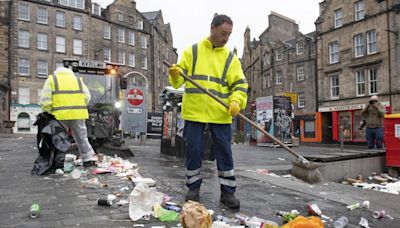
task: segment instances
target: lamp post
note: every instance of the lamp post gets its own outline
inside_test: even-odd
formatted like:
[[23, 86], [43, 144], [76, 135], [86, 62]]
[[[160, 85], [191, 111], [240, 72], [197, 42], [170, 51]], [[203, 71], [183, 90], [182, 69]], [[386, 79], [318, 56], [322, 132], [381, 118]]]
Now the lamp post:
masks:
[[[132, 71], [127, 73], [123, 76], [121, 77], [126, 78], [129, 76], [133, 77], [134, 78], [136, 76], [140, 76], [145, 79], [146, 84], [145, 89], [146, 89], [145, 96], [148, 96], [148, 89], [149, 85], [147, 77], [143, 74], [137, 71]], [[147, 121], [147, 109], [148, 104], [146, 101], [145, 111], [144, 109], [145, 124], [144, 122], [145, 129], [147, 129], [146, 127]], [[144, 137], [140, 139], [142, 140], [141, 141], [145, 142], [145, 137]], [[146, 130], [145, 130], [144, 135], [146, 135]]]

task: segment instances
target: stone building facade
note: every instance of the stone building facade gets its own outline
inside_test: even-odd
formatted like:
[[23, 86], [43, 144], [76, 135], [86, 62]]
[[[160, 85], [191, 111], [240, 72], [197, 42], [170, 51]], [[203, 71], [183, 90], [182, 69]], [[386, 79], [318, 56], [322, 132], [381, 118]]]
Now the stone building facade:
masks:
[[341, 137], [347, 142], [365, 142], [365, 130], [358, 130], [359, 123], [362, 119], [361, 110], [367, 105], [370, 95], [378, 95], [382, 104], [387, 107], [387, 111], [400, 112], [399, 94], [400, 90], [400, 74], [398, 61], [400, 56], [399, 51], [400, 16], [399, 12], [400, 6], [400, 0], [354, 0], [350, 1], [344, 0], [326, 0], [320, 3], [320, 15], [316, 22], [317, 38], [318, 111], [322, 113], [324, 138], [325, 141], [340, 141]]
[[[2, 68], [1, 77], [10, 78], [10, 120], [16, 121], [13, 132], [21, 132], [36, 133], [35, 129], [32, 125], [37, 115], [41, 110], [38, 104], [41, 88], [48, 75], [52, 73], [57, 66], [61, 66], [64, 58], [73, 58], [114, 62], [120, 64], [120, 73], [124, 75], [129, 72], [136, 71], [146, 76], [148, 83], [148, 111], [159, 111], [160, 107], [158, 99], [161, 89], [155, 85], [164, 84], [158, 81], [162, 76], [154, 71], [155, 57], [154, 53], [163, 52], [171, 53], [171, 62], [176, 61], [177, 55], [172, 45], [172, 37], [170, 29], [161, 28], [170, 39], [162, 45], [156, 45], [153, 41], [154, 31], [160, 29], [155, 26], [167, 26], [163, 24], [153, 25], [143, 14], [137, 10], [135, 0], [116, 0], [104, 10], [97, 4], [89, 0], [18, 0], [9, 2], [10, 11], [2, 7], [7, 4], [2, 2], [0, 17], [10, 12], [10, 33], [5, 37], [1, 32], [0, 47], [8, 38], [10, 42], [8, 52], [9, 58], [0, 57], [0, 64], [6, 64], [10, 69], [8, 73], [4, 71], [7, 67]], [[129, 82], [144, 85], [144, 79], [133, 77]], [[3, 58], [9, 60], [4, 63]], [[161, 47], [165, 50], [156, 50]], [[2, 30], [7, 29], [2, 26]]]
[[292, 99], [292, 107], [294, 110], [294, 134], [305, 142], [309, 142], [320, 141], [321, 130], [320, 125], [320, 117], [316, 111], [316, 99], [315, 60], [316, 56], [315, 33], [303, 34], [299, 31], [297, 23], [293, 20], [273, 11], [268, 17], [269, 25], [267, 29], [259, 36], [259, 40], [250, 40], [250, 29], [247, 28], [244, 35], [244, 47], [242, 59], [242, 64], [251, 89], [249, 97], [250, 110], [255, 108], [254, 102], [258, 97], [273, 96], [290, 96]]
[[10, 56], [9, 53], [9, 46], [10, 38], [9, 40], [10, 18], [10, 8], [11, 2], [0, 1], [0, 6], [0, 133], [5, 131], [6, 123], [5, 121], [9, 120], [9, 105], [10, 99], [9, 99], [11, 92], [10, 87], [10, 83], [9, 64], [8, 64]]

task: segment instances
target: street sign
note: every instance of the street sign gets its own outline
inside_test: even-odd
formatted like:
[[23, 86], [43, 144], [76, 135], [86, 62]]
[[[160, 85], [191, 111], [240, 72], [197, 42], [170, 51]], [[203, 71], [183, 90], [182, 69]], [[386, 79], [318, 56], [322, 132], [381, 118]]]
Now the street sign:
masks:
[[129, 90], [127, 95], [127, 99], [130, 104], [134, 106], [138, 106], [143, 103], [144, 97], [142, 90], [135, 88], [134, 88]]
[[284, 96], [290, 97], [291, 99], [291, 103], [293, 104], [297, 104], [297, 95], [298, 97], [297, 93], [284, 92]]

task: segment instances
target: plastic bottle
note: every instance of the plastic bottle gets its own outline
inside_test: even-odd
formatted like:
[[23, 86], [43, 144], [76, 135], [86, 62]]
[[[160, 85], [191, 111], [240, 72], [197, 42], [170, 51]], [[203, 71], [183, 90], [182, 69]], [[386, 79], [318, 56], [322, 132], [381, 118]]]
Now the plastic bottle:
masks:
[[348, 222], [348, 218], [346, 216], [342, 216], [336, 220], [333, 225], [334, 225], [334, 228], [343, 228], [347, 226]]
[[72, 157], [66, 156], [65, 155], [64, 164], [63, 171], [67, 173], [71, 172], [74, 168], [74, 159]]

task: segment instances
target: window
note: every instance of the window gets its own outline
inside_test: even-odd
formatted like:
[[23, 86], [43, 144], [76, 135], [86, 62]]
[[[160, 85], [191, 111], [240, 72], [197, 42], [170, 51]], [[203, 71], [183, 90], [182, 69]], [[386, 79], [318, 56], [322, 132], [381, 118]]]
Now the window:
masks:
[[283, 54], [282, 49], [279, 49], [275, 51], [276, 56], [276, 60], [278, 61], [282, 60]]
[[123, 43], [125, 43], [125, 38], [124, 40], [125, 36], [125, 31], [122, 29], [118, 29], [117, 36], [117, 38], [118, 42]]
[[28, 21], [30, 20], [29, 17], [30, 17], [29, 14], [29, 5], [21, 3], [19, 3], [19, 19], [22, 20]]
[[296, 71], [297, 73], [297, 80], [300, 81], [304, 80], [305, 79], [304, 74], [304, 66], [298, 66]]
[[30, 104], [30, 88], [24, 87], [19, 87], [18, 90], [18, 103], [21, 104]]
[[45, 8], [38, 8], [37, 13], [37, 23], [42, 24], [47, 24], [48, 18], [47, 9]]
[[338, 63], [339, 61], [338, 42], [334, 42], [329, 44], [329, 60], [330, 64]]
[[276, 74], [276, 85], [281, 85], [283, 82], [283, 75], [282, 71], [277, 71]]
[[65, 37], [60, 36], [56, 36], [56, 52], [65, 53]]
[[304, 123], [304, 137], [307, 138], [315, 138], [315, 120], [305, 120]]
[[376, 33], [373, 29], [373, 31], [368, 31], [367, 34], [367, 52], [368, 54], [372, 54], [377, 52], [377, 42]]
[[29, 32], [25, 30], [19, 30], [19, 47], [28, 48], [29, 48]]
[[147, 56], [142, 56], [142, 69], [147, 69]]
[[37, 100], [38, 102], [36, 103], [39, 103], [41, 99], [41, 96], [42, 88], [39, 88], [37, 91]]
[[101, 9], [100, 5], [96, 4], [97, 3], [92, 3], [92, 14], [96, 15], [101, 16]]
[[104, 39], [111, 39], [111, 25], [104, 25], [104, 33], [103, 35]]
[[20, 58], [19, 61], [18, 66], [19, 74], [22, 75], [26, 76], [29, 75], [29, 59], [25, 58]]
[[267, 74], [267, 87], [271, 87], [272, 86], [272, 82], [271, 84], [272, 80], [271, 75], [269, 74]]
[[354, 3], [355, 20], [356, 21], [358, 21], [364, 19], [365, 14], [364, 11], [364, 2], [365, 1], [361, 0]]
[[37, 49], [42, 50], [46, 50], [48, 49], [47, 34], [39, 33], [37, 35]]
[[143, 21], [139, 19], [137, 21], [137, 29], [143, 29]]
[[111, 49], [109, 48], [104, 48], [103, 53], [103, 57], [104, 61], [108, 61], [111, 62]]
[[304, 46], [303, 41], [298, 41], [296, 44], [296, 49], [297, 55], [303, 54], [304, 50]]
[[357, 34], [354, 38], [355, 55], [355, 57], [360, 57], [364, 55], [364, 43], [363, 39], [362, 34]]
[[128, 44], [133, 46], [135, 44], [135, 40], [133, 39], [135, 39], [135, 35], [133, 31], [129, 31], [128, 38]]
[[76, 30], [82, 31], [82, 16], [78, 15], [74, 15], [73, 20], [73, 29]]
[[364, 70], [359, 70], [361, 71], [356, 71], [356, 96], [364, 96], [365, 94], [365, 79]]
[[335, 10], [334, 13], [334, 28], [338, 28], [342, 26], [343, 22], [342, 13], [342, 9], [337, 9], [339, 10]]
[[305, 106], [305, 96], [304, 92], [299, 92], [298, 95], [298, 107], [300, 108], [304, 108]]
[[56, 26], [59, 27], [65, 27], [65, 14], [66, 13], [57, 11], [56, 14]]
[[339, 98], [339, 75], [332, 75], [330, 78], [330, 87], [331, 97], [332, 99], [336, 99]]
[[146, 49], [147, 49], [147, 37], [145, 36], [141, 36], [141, 48]]
[[128, 57], [128, 65], [131, 67], [135, 67], [135, 54], [134, 53], [130, 53]]
[[369, 95], [377, 94], [378, 92], [378, 70], [376, 69], [370, 69], [368, 70], [369, 88]]
[[118, 13], [118, 21], [122, 21], [120, 22], [124, 21], [124, 15], [122, 13]]
[[119, 51], [118, 54], [118, 63], [124, 65], [125, 65], [125, 52], [123, 51]]
[[60, 67], [64, 67], [64, 66], [63, 62], [57, 62], [56, 65], [56, 69]]
[[37, 65], [37, 71], [38, 77], [42, 77], [41, 76], [47, 77], [48, 73], [48, 61], [44, 60], [38, 60]]
[[86, 8], [84, 6], [84, 0], [59, 0], [59, 4], [62, 5], [71, 7], [76, 8], [82, 9]]
[[74, 39], [73, 42], [73, 54], [78, 55], [82, 55], [83, 41], [80, 39]]

